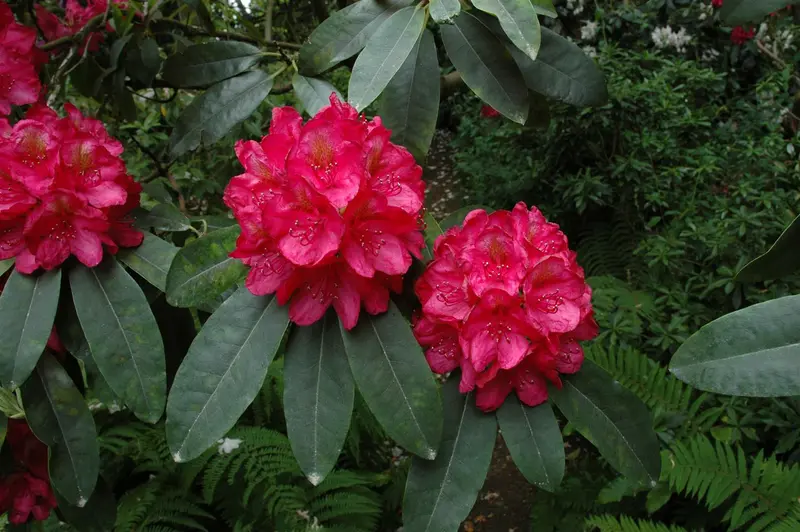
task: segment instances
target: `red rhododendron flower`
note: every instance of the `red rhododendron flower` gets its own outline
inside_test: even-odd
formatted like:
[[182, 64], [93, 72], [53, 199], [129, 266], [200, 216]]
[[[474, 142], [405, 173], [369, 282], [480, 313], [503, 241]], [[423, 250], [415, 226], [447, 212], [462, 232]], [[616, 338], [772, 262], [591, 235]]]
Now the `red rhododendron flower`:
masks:
[[[90, 20], [97, 16], [102, 15], [108, 10], [108, 0], [86, 0], [82, 3], [77, 0], [66, 0], [65, 16], [62, 20], [42, 6], [37, 4], [35, 8], [37, 23], [42, 30], [47, 40], [51, 41], [60, 38], [73, 35], [82, 30]], [[91, 32], [85, 38], [82, 46], [88, 47], [88, 51], [92, 52], [97, 51], [105, 36], [100, 32]], [[112, 2], [125, 8], [128, 2], [121, 0], [115, 0]], [[106, 25], [106, 31], [114, 31], [110, 25]]]
[[492, 118], [500, 116], [500, 112], [491, 106], [487, 105], [483, 105], [480, 112], [481, 116], [485, 118]]
[[442, 374], [461, 368], [460, 390], [465, 393], [476, 388], [476, 404], [486, 412], [498, 408], [513, 389], [520, 400], [533, 407], [547, 399], [547, 381], [561, 386], [560, 374], [576, 373], [583, 363], [583, 352], [578, 341], [592, 339], [598, 333], [591, 305], [591, 291], [564, 235], [556, 224], [549, 223], [535, 207], [528, 210], [522, 202], [511, 211], [499, 211], [489, 214], [480, 209], [468, 214], [462, 226], [452, 228], [436, 240], [433, 259], [414, 287], [423, 307], [414, 319], [414, 334], [426, 351], [426, 358], [433, 371]]
[[31, 107], [25, 117], [0, 136], [0, 260], [16, 257], [16, 268], [23, 273], [31, 273], [40, 267], [49, 270], [57, 267], [73, 254], [84, 264], [93, 267], [101, 262], [104, 248], [113, 254], [121, 247], [134, 247], [141, 243], [144, 235], [133, 228], [129, 213], [139, 205], [140, 185], [129, 176], [121, 158], [122, 144], [109, 136], [101, 122], [83, 116], [72, 104], [65, 104], [68, 116], [60, 119], [53, 110], [39, 104]]
[[714, 8], [718, 8], [722, 7], [723, 3], [723, 0], [712, 0], [711, 3]]
[[11, 110], [11, 105], [22, 105], [35, 102], [38, 98], [41, 86], [37, 71], [42, 58], [40, 52], [35, 48], [36, 34], [35, 30], [17, 23], [8, 5], [0, 0], [0, 116], [9, 114]]
[[753, 28], [747, 29], [741, 26], [736, 26], [731, 32], [731, 42], [736, 45], [742, 45], [754, 38], [755, 34], [755, 30]]
[[246, 172], [233, 178], [225, 190], [224, 201], [233, 211], [242, 229], [233, 256], [251, 267], [245, 286], [257, 296], [276, 292], [280, 304], [290, 303], [289, 315], [296, 324], [307, 325], [320, 319], [328, 307], [333, 305], [347, 330], [355, 326], [362, 303], [370, 314], [387, 311], [389, 290], [400, 291], [401, 277], [409, 268], [413, 256], [419, 257], [423, 242], [419, 222], [424, 193], [421, 169], [407, 150], [390, 142], [390, 131], [383, 127], [380, 118], [367, 121], [352, 107], [331, 94], [330, 104], [305, 124], [299, 114], [291, 107], [274, 108], [269, 134], [260, 141], [238, 141], [235, 151]]
[[57, 503], [49, 481], [48, 466], [48, 448], [34, 436], [27, 424], [23, 420], [8, 420], [7, 442], [10, 447], [15, 464], [15, 472], [0, 479], [0, 514], [7, 512], [9, 522], [16, 525], [25, 524], [32, 515], [34, 520], [45, 520]]

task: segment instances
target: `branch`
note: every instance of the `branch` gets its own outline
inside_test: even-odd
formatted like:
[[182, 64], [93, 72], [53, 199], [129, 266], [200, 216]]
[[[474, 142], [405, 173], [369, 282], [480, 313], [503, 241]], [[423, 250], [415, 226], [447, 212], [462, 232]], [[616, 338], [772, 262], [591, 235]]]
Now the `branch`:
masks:
[[265, 11], [265, 16], [264, 25], [265, 23], [264, 40], [269, 43], [272, 39], [273, 12], [274, 8], [275, 0], [268, 0]]
[[215, 37], [223, 39], [234, 40], [262, 46], [269, 46], [293, 50], [299, 50], [302, 46], [299, 44], [280, 41], [267, 40], [263, 41], [244, 34], [234, 32], [214, 31], [213, 33], [201, 28], [170, 19], [161, 19], [152, 22], [151, 25], [158, 26], [169, 26], [179, 29], [189, 36], [200, 36]]
[[107, 12], [96, 16], [89, 20], [81, 30], [72, 35], [62, 37], [46, 43], [39, 47], [40, 50], [47, 51], [54, 49], [65, 44], [71, 44], [81, 40], [96, 26], [104, 22], [106, 18]]
[[[760, 52], [770, 58], [779, 68], [784, 69], [788, 66], [785, 61], [784, 61], [764, 44], [761, 40], [756, 40], [755, 43]], [[800, 83], [800, 78], [797, 74], [793, 74], [792, 77], [799, 85]]]

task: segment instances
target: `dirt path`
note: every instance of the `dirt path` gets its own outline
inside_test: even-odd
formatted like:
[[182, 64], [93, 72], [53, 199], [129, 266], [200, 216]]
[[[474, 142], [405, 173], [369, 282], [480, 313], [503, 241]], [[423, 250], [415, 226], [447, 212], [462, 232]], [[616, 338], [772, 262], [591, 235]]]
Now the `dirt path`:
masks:
[[445, 130], [437, 130], [432, 142], [423, 176], [426, 183], [426, 206], [430, 213], [438, 220], [455, 211], [467, 204], [467, 199], [455, 174], [450, 143], [452, 132]]

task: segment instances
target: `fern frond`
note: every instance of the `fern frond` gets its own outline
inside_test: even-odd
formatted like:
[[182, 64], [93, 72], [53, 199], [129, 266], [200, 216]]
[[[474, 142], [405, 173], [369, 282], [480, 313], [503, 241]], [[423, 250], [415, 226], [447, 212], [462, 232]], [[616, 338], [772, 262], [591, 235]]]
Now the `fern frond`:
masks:
[[382, 511], [381, 499], [373, 492], [362, 488], [362, 490], [352, 490], [330, 493], [309, 502], [309, 513], [316, 518], [324, 526], [337, 524], [355, 526], [364, 530], [374, 530]]
[[733, 530], [749, 524], [748, 530], [758, 532], [793, 517], [800, 495], [800, 465], [787, 466], [772, 458], [765, 459], [762, 450], [749, 465], [742, 448], [735, 448], [717, 441], [714, 446], [705, 436], [700, 435], [685, 443], [678, 442], [662, 455], [662, 480], [666, 480], [675, 491], [691, 496], [702, 502], [711, 510], [726, 502], [730, 505], [724, 517], [724, 521], [729, 521]]
[[620, 219], [616, 219], [612, 222], [596, 222], [591, 224], [579, 234], [575, 244], [579, 261], [588, 275], [610, 275], [620, 278], [627, 278], [631, 270], [636, 269], [634, 251], [639, 242], [639, 235], [632, 225]]
[[595, 342], [584, 348], [585, 356], [603, 368], [625, 387], [631, 391], [652, 409], [658, 408], [668, 412], [687, 412], [691, 406], [693, 390], [688, 386], [673, 376], [663, 367], [645, 355], [632, 348], [619, 346], [612, 346], [607, 348]]
[[596, 515], [589, 517], [586, 521], [586, 526], [588, 531], [609, 532], [687, 532], [684, 528], [672, 525], [667, 525], [645, 520], [636, 520], [630, 517], [624, 515], [619, 517], [608, 515]]

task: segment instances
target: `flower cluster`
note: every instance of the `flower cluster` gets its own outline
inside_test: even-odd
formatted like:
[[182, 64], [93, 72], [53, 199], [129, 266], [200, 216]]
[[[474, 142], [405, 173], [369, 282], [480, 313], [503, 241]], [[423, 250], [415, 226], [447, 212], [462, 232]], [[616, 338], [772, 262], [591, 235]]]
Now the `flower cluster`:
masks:
[[575, 373], [583, 363], [583, 351], [577, 341], [592, 339], [597, 333], [591, 303], [591, 290], [584, 280], [584, 274], [558, 225], [548, 222], [536, 207], [529, 209], [519, 202], [512, 211], [498, 211], [488, 215], [483, 209], [468, 213], [462, 227], [453, 227], [436, 240], [433, 259], [415, 286], [422, 307], [414, 322], [415, 337], [426, 350], [426, 359], [434, 372], [445, 373], [461, 368], [460, 391], [465, 393], [476, 388], [476, 401], [479, 408], [488, 411], [498, 408], [513, 389], [523, 403], [534, 407], [547, 399], [547, 381], [561, 386], [559, 374]]
[[121, 143], [109, 136], [101, 121], [85, 117], [71, 104], [66, 104], [67, 117], [61, 118], [51, 109], [41, 105], [32, 105], [25, 117], [12, 127], [5, 121], [0, 122], [0, 260], [16, 257], [16, 269], [24, 273], [31, 273], [40, 267], [49, 270], [58, 267], [73, 253], [84, 265], [92, 267], [100, 263], [103, 256], [103, 245], [112, 255], [121, 247], [134, 247], [141, 243], [144, 235], [133, 228], [129, 213], [139, 205], [140, 185], [129, 176], [120, 155], [123, 150]]
[[662, 49], [670, 47], [675, 49], [677, 53], [685, 53], [687, 45], [691, 42], [692, 38], [683, 27], [677, 33], [669, 26], [664, 27], [658, 27], [651, 33], [651, 37], [656, 48]]
[[47, 57], [35, 48], [36, 30], [19, 24], [15, 21], [12, 11], [4, 1], [0, 0], [0, 116], [8, 115], [11, 110], [11, 105], [23, 105], [37, 101], [41, 88], [38, 72], [38, 68]]
[[[83, 4], [77, 0], [66, 0], [65, 13], [63, 20], [58, 17], [39, 4], [35, 5], [37, 23], [46, 38], [51, 41], [60, 38], [73, 35], [82, 30], [90, 20], [97, 16], [104, 14], [108, 8], [108, 0], [86, 0]], [[86, 36], [82, 45], [92, 52], [96, 51], [103, 40], [103, 34], [99, 32], [91, 32]], [[114, 4], [126, 4], [128, 0], [113, 0]], [[107, 25], [105, 30], [112, 31], [111, 25]]]
[[56, 507], [57, 503], [49, 481], [48, 466], [48, 448], [35, 437], [25, 421], [10, 419], [8, 423], [6, 439], [10, 448], [15, 464], [15, 471], [0, 480], [0, 514], [8, 512], [8, 519], [11, 524], [18, 525], [27, 523], [31, 515], [38, 521], [47, 519], [52, 508]]
[[731, 32], [730, 38], [732, 43], [736, 45], [742, 45], [751, 40], [755, 37], [755, 30], [752, 28], [746, 29], [742, 26], [738, 26], [733, 28]]
[[269, 134], [260, 141], [238, 141], [235, 151], [246, 172], [233, 178], [225, 190], [224, 201], [232, 210], [242, 229], [233, 256], [251, 267], [245, 284], [254, 295], [275, 293], [280, 303], [290, 302], [289, 316], [296, 324], [307, 325], [318, 320], [332, 304], [348, 330], [356, 325], [362, 301], [368, 313], [376, 314], [387, 310], [390, 289], [398, 292], [414, 255], [418, 257], [424, 241], [420, 231], [420, 212], [423, 205], [424, 188], [421, 169], [407, 150], [390, 142], [390, 133], [377, 117], [368, 122], [352, 107], [331, 94], [330, 104], [305, 124], [293, 107], [274, 108]]

